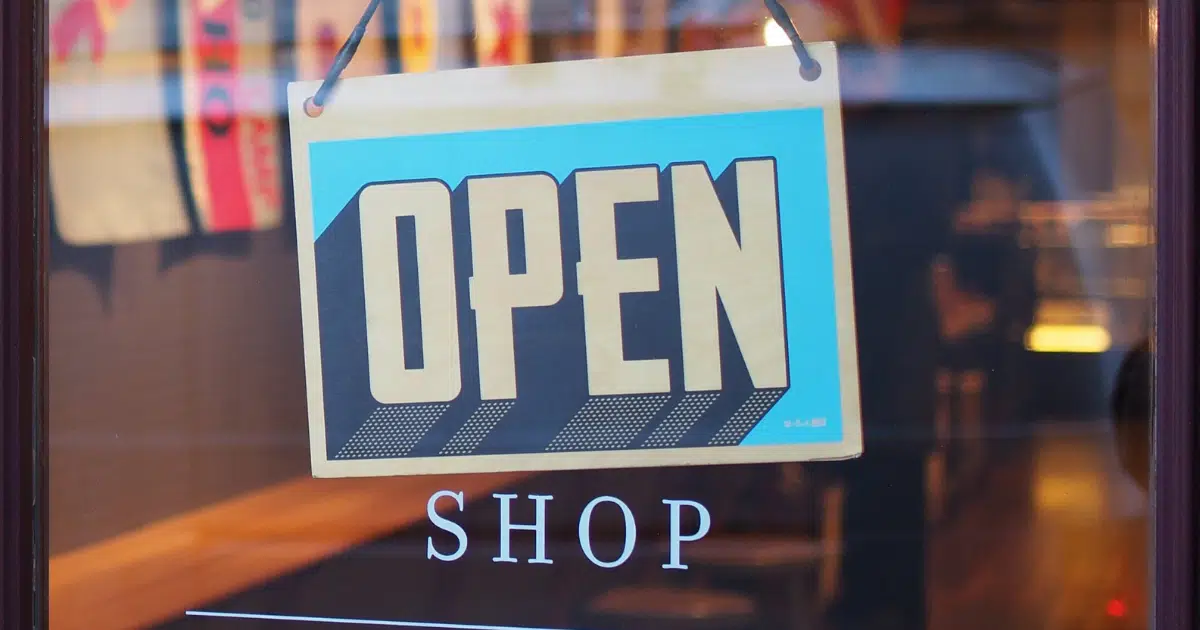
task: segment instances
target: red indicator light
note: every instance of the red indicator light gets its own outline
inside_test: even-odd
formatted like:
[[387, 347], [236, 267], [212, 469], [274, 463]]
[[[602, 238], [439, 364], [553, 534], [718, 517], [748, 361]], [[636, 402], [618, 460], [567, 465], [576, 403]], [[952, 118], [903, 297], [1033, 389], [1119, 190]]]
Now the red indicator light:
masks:
[[1112, 599], [1107, 602], [1106, 607], [1106, 612], [1109, 616], [1119, 618], [1124, 617], [1127, 611], [1125, 603], [1118, 599]]

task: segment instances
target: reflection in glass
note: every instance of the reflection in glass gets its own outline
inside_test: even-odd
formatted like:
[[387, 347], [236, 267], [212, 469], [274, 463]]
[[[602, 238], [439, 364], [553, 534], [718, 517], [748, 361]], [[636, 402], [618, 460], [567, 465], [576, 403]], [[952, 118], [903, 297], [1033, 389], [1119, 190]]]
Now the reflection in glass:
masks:
[[[1150, 199], [1151, 95], [1149, 48], [1157, 14], [1135, 0], [816, 0], [786, 3], [803, 38], [839, 40], [866, 446], [860, 461], [780, 465], [320, 481], [310, 478], [287, 124], [280, 107], [287, 80], [318, 77], [362, 9], [360, 3], [319, 0], [61, 0], [50, 2], [50, 176], [53, 222], [50, 289], [51, 607], [56, 630], [271, 628], [270, 620], [185, 616], [188, 610], [546, 628], [722, 627], [935, 628], [1145, 628], [1148, 614], [1146, 502], [1155, 233]], [[551, 2], [387, 0], [347, 75], [450, 70], [461, 67], [789, 43], [759, 2]], [[555, 495], [547, 526], [553, 566], [496, 563], [499, 510], [493, 492]], [[589, 564], [576, 542], [577, 518], [588, 500], [617, 495], [638, 515], [639, 541], [631, 562], [608, 572]], [[671, 527], [663, 498], [701, 501], [713, 513], [710, 533], [692, 549], [686, 574], [661, 570]], [[475, 546], [461, 562], [438, 563], [427, 558], [427, 539], [452, 544], [426, 515], [429, 496], [447, 488], [464, 491], [467, 506], [458, 518]], [[621, 515], [598, 511], [592, 528], [607, 553], [623, 539]], [[525, 558], [532, 541], [517, 537], [513, 553]], [[525, 501], [512, 518], [533, 521]]]

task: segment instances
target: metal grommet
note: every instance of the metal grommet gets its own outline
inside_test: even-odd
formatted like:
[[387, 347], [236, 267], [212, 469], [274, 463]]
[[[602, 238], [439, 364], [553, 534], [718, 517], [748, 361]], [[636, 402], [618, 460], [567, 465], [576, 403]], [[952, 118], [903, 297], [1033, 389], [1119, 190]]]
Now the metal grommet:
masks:
[[315, 102], [313, 97], [308, 97], [303, 104], [303, 110], [305, 114], [311, 118], [316, 118], [320, 116], [324, 110], [324, 106], [319, 105]]
[[819, 62], [814, 58], [809, 58], [810, 63], [808, 64], [801, 63], [798, 71], [801, 77], [807, 81], [814, 81], [822, 75], [823, 69]]

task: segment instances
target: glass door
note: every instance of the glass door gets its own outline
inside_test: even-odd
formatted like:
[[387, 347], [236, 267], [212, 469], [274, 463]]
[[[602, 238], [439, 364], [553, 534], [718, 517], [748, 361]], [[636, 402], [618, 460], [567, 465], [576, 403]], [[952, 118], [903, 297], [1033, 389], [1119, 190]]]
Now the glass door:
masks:
[[[7, 151], [3, 217], [4, 356], [4, 597], [36, 581], [12, 554], [32, 555], [44, 522], [50, 626], [56, 630], [402, 627], [460, 630], [659, 628], [1147, 628], [1182, 624], [1184, 599], [1164, 600], [1194, 579], [1161, 545], [1188, 544], [1191, 398], [1190, 307], [1190, 173], [1191, 96], [1162, 78], [1192, 71], [1191, 55], [1154, 56], [1191, 45], [1167, 20], [1192, 6], [1123, 0], [894, 0], [775, 2], [471, 0], [46, 0], [45, 144], [28, 128], [4, 125], [4, 146], [46, 149], [45, 178]], [[3, 72], [5, 112], [41, 112], [36, 75]], [[4, 50], [28, 42], [26, 9], [3, 7]], [[37, 301], [34, 241], [45, 247], [45, 313]], [[47, 200], [39, 241], [25, 206]], [[44, 444], [47, 476], [37, 475], [29, 444]], [[5, 605], [32, 625], [31, 597]], [[345, 67], [331, 92], [317, 91], [333, 66]], [[46, 492], [35, 522], [28, 506], [38, 483]], [[361, 24], [349, 63], [338, 52]]]

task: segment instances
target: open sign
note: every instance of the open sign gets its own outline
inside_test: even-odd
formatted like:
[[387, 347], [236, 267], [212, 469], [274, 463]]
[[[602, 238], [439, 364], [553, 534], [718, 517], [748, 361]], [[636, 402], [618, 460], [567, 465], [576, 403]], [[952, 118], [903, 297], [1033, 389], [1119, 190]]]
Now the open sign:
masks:
[[[367, 138], [339, 126], [365, 123], [350, 104], [343, 113], [293, 119], [298, 211], [303, 290], [316, 474], [350, 474], [652, 465], [848, 456], [859, 452], [856, 369], [839, 133], [835, 108], [808, 105], [814, 86], [783, 90], [788, 107], [737, 112], [715, 103], [716, 113], [668, 117], [651, 107], [645, 116], [573, 120], [566, 105], [557, 110], [562, 123], [523, 127], [505, 123], [505, 109], [474, 100], [459, 82], [495, 73], [540, 75], [500, 82], [499, 102], [507, 102], [561, 75], [552, 65], [437, 73], [424, 79], [446, 82], [444, 94], [465, 99], [491, 123], [483, 129], [466, 116], [461, 131], [444, 118], [426, 133], [388, 131], [423, 118], [415, 111], [374, 121], [383, 134]], [[694, 76], [714, 61], [714, 52], [576, 64], [569, 77], [607, 63], [638, 64], [643, 71]], [[391, 77], [347, 81], [340, 89], [341, 103], [354, 103], [357, 89], [378, 92]], [[786, 60], [775, 51], [754, 51], [757, 56]], [[511, 105], [509, 115], [528, 118], [528, 111]], [[293, 84], [295, 101], [310, 84]]]
[[[565, 339], [582, 330], [584, 352], [548, 348], [558, 361], [582, 360], [588, 396], [662, 394], [672, 392], [671, 362], [682, 364], [684, 392], [722, 391], [722, 315], [755, 389], [786, 389], [787, 373], [774, 160], [740, 160], [730, 168], [729, 196], [736, 199], [736, 233], [704, 164], [673, 164], [664, 172], [653, 166], [579, 171], [561, 185], [545, 173], [468, 178], [459, 188], [457, 208], [452, 207], [452, 191], [443, 181], [425, 181], [372, 184], [358, 197], [370, 390], [374, 399], [384, 404], [450, 402], [462, 396], [462, 338], [472, 335], [479, 401], [519, 399], [516, 347], [536, 344], [539, 335]], [[666, 291], [674, 293], [659, 302], [676, 312], [638, 318], [622, 317], [622, 296]], [[626, 356], [656, 354], [653, 348], [633, 347], [624, 340], [624, 326], [651, 328], [638, 336], [644, 346], [651, 336], [672, 356], [629, 360]], [[519, 341], [513, 323], [519, 309], [556, 309], [537, 330], [525, 329]], [[617, 211], [655, 213], [634, 230], [618, 228]], [[675, 257], [663, 262], [659, 256], [621, 257], [617, 250], [640, 245]], [[465, 249], [471, 275], [456, 287], [456, 245]], [[674, 269], [673, 278], [662, 278], [664, 265]], [[399, 262], [405, 248], [414, 261]], [[473, 331], [463, 328], [473, 318]]]

